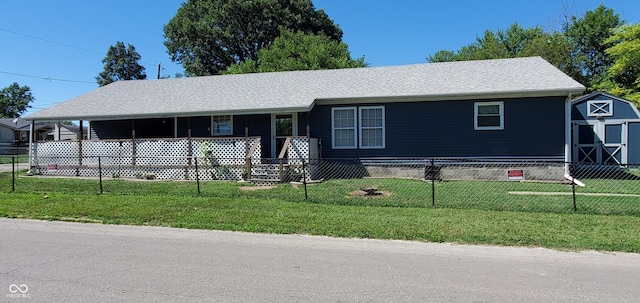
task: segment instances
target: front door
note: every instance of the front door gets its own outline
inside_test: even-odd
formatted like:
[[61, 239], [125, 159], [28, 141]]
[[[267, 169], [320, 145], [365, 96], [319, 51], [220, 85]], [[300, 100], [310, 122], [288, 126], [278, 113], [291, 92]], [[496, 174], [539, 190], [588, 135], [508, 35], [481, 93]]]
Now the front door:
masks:
[[272, 158], [277, 158], [279, 155], [283, 147], [287, 137], [297, 136], [297, 114], [287, 113], [289, 114], [272, 114], [272, 131], [271, 154]]
[[627, 160], [627, 123], [613, 123], [597, 122], [592, 124], [584, 124], [574, 123], [573, 128], [574, 152], [573, 157], [576, 162], [588, 164], [626, 164]]

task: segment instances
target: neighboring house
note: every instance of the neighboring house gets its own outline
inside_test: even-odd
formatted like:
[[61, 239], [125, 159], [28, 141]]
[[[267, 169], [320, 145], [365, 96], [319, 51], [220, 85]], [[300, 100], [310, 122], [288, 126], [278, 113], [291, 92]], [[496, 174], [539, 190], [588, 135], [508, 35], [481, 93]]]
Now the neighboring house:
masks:
[[89, 140], [160, 138], [225, 138], [250, 136], [261, 138], [261, 155], [265, 158], [277, 158], [288, 137], [305, 136], [316, 139], [322, 158], [441, 157], [540, 159], [570, 161], [570, 100], [586, 88], [540, 57], [508, 59], [420, 64], [400, 66], [310, 71], [297, 71], [152, 80], [119, 81], [27, 116], [32, 121], [84, 120], [89, 122]]
[[[9, 154], [26, 153], [27, 151], [26, 147], [29, 141], [30, 128], [31, 123], [21, 118], [0, 118], [0, 154]], [[45, 122], [34, 122], [35, 140], [44, 140], [45, 136], [45, 133], [49, 131], [55, 123]]]
[[640, 164], [640, 113], [634, 104], [630, 101], [601, 92], [595, 92], [572, 101], [572, 116], [573, 160], [578, 163], [589, 164]]
[[59, 123], [54, 124], [54, 128], [46, 133], [46, 140], [62, 141], [69, 140], [77, 140], [82, 135], [83, 140], [89, 139], [87, 134], [88, 128], [83, 126], [83, 133], [80, 132], [81, 128], [79, 126], [75, 125]]
[[19, 118], [0, 118], [0, 144], [5, 145], [15, 145], [22, 139], [24, 139], [23, 142], [26, 142], [28, 137], [28, 127], [26, 133], [21, 131], [22, 127], [27, 127], [31, 124], [29, 122], [23, 119]]
[[[13, 145], [26, 144], [28, 141], [30, 129], [30, 122], [22, 118], [0, 118], [0, 144], [5, 145]], [[34, 124], [36, 140], [44, 140], [47, 132], [53, 128], [54, 123], [50, 122], [38, 122]]]

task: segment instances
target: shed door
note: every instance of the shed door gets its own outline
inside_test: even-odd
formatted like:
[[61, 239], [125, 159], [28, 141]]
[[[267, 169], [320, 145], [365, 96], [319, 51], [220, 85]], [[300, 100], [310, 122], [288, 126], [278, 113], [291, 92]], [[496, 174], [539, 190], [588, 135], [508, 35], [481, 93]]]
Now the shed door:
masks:
[[627, 164], [627, 123], [617, 123], [598, 122], [591, 124], [573, 123], [573, 139], [574, 143], [573, 158], [576, 162], [588, 164]]

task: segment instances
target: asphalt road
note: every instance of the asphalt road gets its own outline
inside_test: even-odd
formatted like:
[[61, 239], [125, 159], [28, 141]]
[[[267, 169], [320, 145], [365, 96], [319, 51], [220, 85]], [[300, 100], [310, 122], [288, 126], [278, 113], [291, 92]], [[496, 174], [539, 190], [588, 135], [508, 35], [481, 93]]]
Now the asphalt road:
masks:
[[561, 252], [547, 249], [474, 246], [396, 241], [350, 239], [293, 235], [274, 235], [161, 228], [0, 219], [0, 301], [17, 302], [638, 302], [640, 298], [640, 254], [582, 252]]

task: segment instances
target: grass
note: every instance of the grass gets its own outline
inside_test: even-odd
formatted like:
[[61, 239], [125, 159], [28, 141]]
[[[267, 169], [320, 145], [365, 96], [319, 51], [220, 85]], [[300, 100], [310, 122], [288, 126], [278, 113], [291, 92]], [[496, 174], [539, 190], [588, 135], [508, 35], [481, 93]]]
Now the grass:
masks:
[[[308, 187], [310, 201], [305, 201], [303, 188], [284, 184], [268, 190], [245, 191], [240, 188], [245, 185], [232, 182], [207, 182], [201, 184], [202, 195], [198, 197], [195, 182], [180, 182], [104, 180], [104, 194], [100, 195], [97, 181], [65, 178], [21, 177], [17, 179], [16, 192], [10, 192], [10, 174], [0, 174], [0, 217], [93, 222], [112, 224], [147, 225], [270, 233], [290, 233], [335, 236], [497, 245], [538, 246], [559, 249], [640, 252], [640, 215], [604, 215], [597, 211], [601, 204], [594, 204], [595, 212], [587, 214], [582, 202], [578, 213], [574, 213], [571, 196], [523, 196], [509, 195], [507, 191], [536, 191], [571, 192], [571, 187], [559, 184], [461, 181], [436, 183], [436, 206], [431, 205], [431, 184], [425, 181], [381, 179], [333, 180]], [[348, 195], [351, 191], [368, 186], [374, 186], [391, 194], [387, 197], [360, 197]], [[605, 182], [585, 181], [595, 185], [580, 190], [593, 192], [614, 191], [612, 185]], [[630, 203], [640, 204], [640, 198], [609, 199], [609, 203], [626, 205]], [[629, 193], [640, 192], [640, 187], [634, 186]]]
[[12, 162], [12, 158], [15, 157], [15, 163], [27, 163], [28, 161], [28, 155], [0, 155], [0, 164], [11, 164]]

